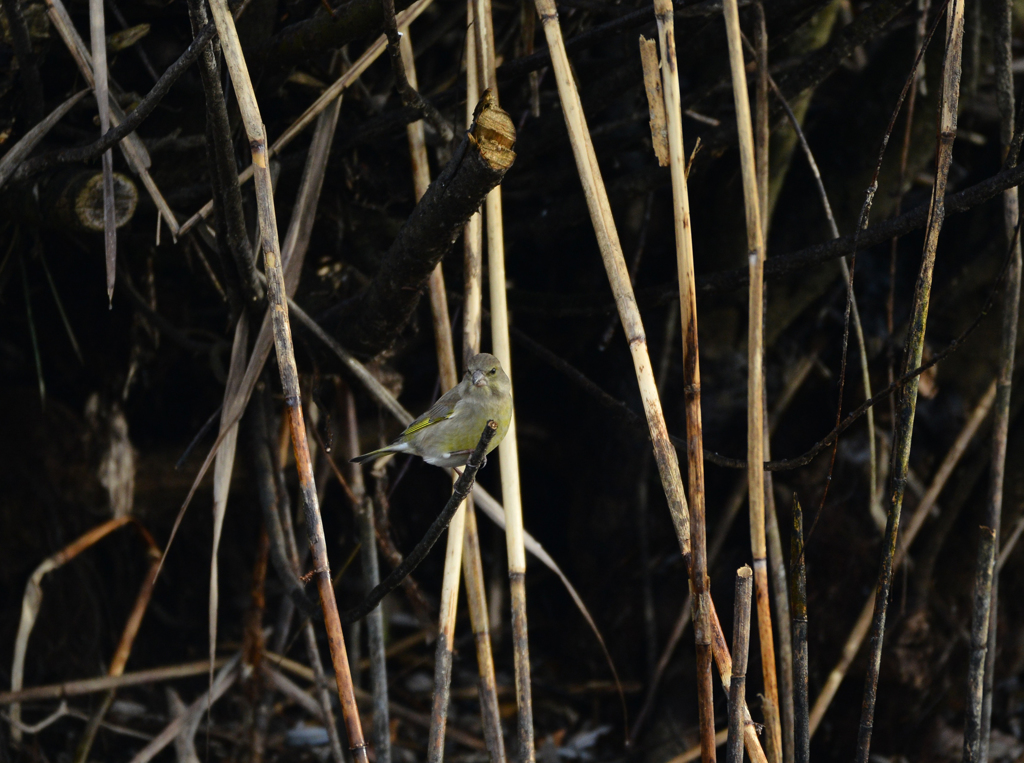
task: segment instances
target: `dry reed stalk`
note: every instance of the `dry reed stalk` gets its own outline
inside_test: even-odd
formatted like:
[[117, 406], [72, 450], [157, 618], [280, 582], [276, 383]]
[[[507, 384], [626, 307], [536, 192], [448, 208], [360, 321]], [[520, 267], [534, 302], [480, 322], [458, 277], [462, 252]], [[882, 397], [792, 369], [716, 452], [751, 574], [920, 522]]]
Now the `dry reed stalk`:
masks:
[[[470, 497], [453, 522], [462, 522], [462, 532], [449, 530], [448, 545], [442, 591], [446, 580], [454, 594], [446, 598], [442, 592], [442, 601], [454, 607], [457, 603], [459, 565], [467, 580], [467, 595], [476, 642], [479, 674], [485, 695], [494, 695], [494, 703], [481, 701], [482, 718], [489, 749], [494, 760], [503, 760], [504, 754], [496, 696], [496, 683], [488, 629], [485, 584], [481, 565], [471, 563], [464, 554], [480, 559], [479, 537]], [[446, 392], [458, 384], [458, 376], [442, 266], [440, 261], [428, 280], [438, 366], [440, 371], [442, 392]], [[419, 120], [407, 126], [416, 200], [422, 197], [431, 183], [425, 141], [423, 120]], [[410, 34], [405, 26], [400, 40], [401, 52], [409, 85], [417, 91], [418, 83]], [[439, 621], [443, 626], [451, 621], [452, 631], [446, 634], [444, 644], [450, 652], [454, 639], [454, 612], [448, 613], [442, 610]], [[450, 667], [445, 679], [450, 683], [451, 653], [439, 660]], [[475, 93], [470, 93], [467, 108], [476, 103]], [[475, 78], [475, 67], [469, 66], [467, 76], [472, 71]], [[438, 727], [438, 732], [443, 741], [443, 727]], [[475, 36], [468, 34], [467, 46]], [[435, 691], [435, 698], [445, 692]], [[476, 318], [479, 322], [479, 299]], [[457, 543], [462, 549], [452, 548]], [[450, 562], [453, 566], [450, 571], [447, 566]], [[479, 338], [479, 325], [475, 334]], [[438, 650], [443, 645], [439, 639]]]
[[[367, 639], [372, 699], [372, 733], [373, 747], [377, 763], [391, 763], [391, 735], [388, 702], [388, 686], [384, 634], [385, 626], [382, 606], [367, 614]], [[352, 463], [350, 469], [350, 481], [356, 520], [359, 526], [360, 550], [364, 592], [369, 593], [380, 581], [380, 572], [377, 554], [376, 532], [372, 500], [366, 493], [361, 464]], [[349, 459], [360, 454], [355, 399], [350, 389], [345, 390]], [[331, 466], [335, 466], [330, 454], [324, 451]]]
[[[18, 629], [15, 640], [10, 679], [11, 688], [10, 695], [17, 695], [22, 688], [24, 677], [24, 665], [29, 637], [34, 627], [42, 602], [42, 581], [46, 574], [59, 568], [109, 534], [133, 520], [129, 516], [125, 516], [109, 520], [88, 531], [63, 549], [45, 560], [36, 567], [25, 586]], [[19, 726], [21, 714], [20, 701], [14, 699], [11, 703], [10, 713], [11, 725], [11, 741], [19, 745], [23, 734]]]
[[742, 728], [744, 723], [743, 711], [745, 706], [745, 685], [750, 629], [750, 618], [752, 587], [752, 569], [746, 565], [737, 571], [735, 583], [733, 648], [734, 664], [729, 699], [729, 720], [726, 757], [727, 763], [742, 763], [743, 755]]
[[[535, 758], [535, 749], [525, 582], [526, 562], [518, 451], [516, 415], [514, 409], [508, 430], [498, 449], [502, 497], [506, 520], [506, 541], [510, 587], [512, 634], [515, 672], [519, 755], [525, 763], [531, 763]], [[509, 334], [501, 189], [499, 184], [486, 196], [484, 217], [487, 243], [492, 352], [498, 359], [510, 380], [514, 380]], [[474, 7], [474, 32], [479, 70], [478, 85], [482, 86], [484, 103], [490, 98], [497, 107], [499, 100], [495, 55], [493, 23], [490, 0], [476, 0]]]
[[[464, 272], [465, 294], [463, 309], [463, 339], [462, 352], [464, 364], [480, 350], [482, 315], [482, 253], [483, 247], [482, 212], [478, 211], [471, 216], [464, 229]], [[465, 123], [467, 129], [471, 127], [475, 105], [480, 99], [475, 30], [466, 34], [466, 81], [467, 95]], [[467, 28], [475, 28], [474, 0], [467, 0]]]
[[794, 493], [793, 510], [793, 522], [790, 557], [792, 566], [790, 580], [790, 600], [793, 640], [794, 726], [794, 763], [808, 763], [810, 735], [808, 689], [807, 607], [806, 602], [806, 563], [804, 552], [803, 513], [798, 499]]
[[[948, 7], [946, 49], [943, 70], [935, 182], [933, 186], [921, 266], [916, 286], [903, 363], [903, 372], [907, 373], [921, 364], [937, 245], [944, 215], [944, 198], [957, 126], [964, 6], [963, 0], [953, 0]], [[896, 408], [896, 435], [893, 448], [890, 503], [883, 552], [877, 584], [871, 643], [872, 647], [866, 679], [855, 761], [859, 763], [868, 763], [887, 607], [892, 578], [893, 560], [896, 550], [903, 496], [906, 482], [916, 406], [919, 378], [915, 376], [898, 396]]]
[[[642, 707], [635, 719], [629, 743], [636, 744], [645, 721], [654, 705], [656, 693], [666, 669], [690, 619], [691, 613], [691, 597], [687, 596], [668, 641], [659, 659]], [[737, 483], [725, 506], [708, 549], [709, 565], [713, 565], [725, 543], [727, 536], [747, 494], [746, 476], [745, 472]], [[800, 361], [792, 373], [769, 418], [768, 429], [770, 435], [815, 365], [817, 354], [811, 354]]]
[[[599, 247], [632, 357], [658, 467], [677, 537], [688, 571], [692, 567], [688, 510], [676, 453], [668, 435], [644, 331], [604, 185], [565, 48], [554, 0], [534, 0], [547, 39], [560, 100], [579, 174]], [[724, 685], [728, 685], [731, 674], [731, 657], [712, 602], [709, 597], [713, 653]], [[745, 724], [745, 739], [752, 760], [765, 760], [753, 725]]]
[[[90, 38], [95, 80], [94, 87], [97, 103], [101, 137], [110, 127], [110, 100], [109, 96], [104, 9], [102, 0], [89, 0]], [[112, 304], [112, 297], [116, 276], [116, 231], [114, 201], [114, 188], [112, 158], [112, 149], [107, 149], [101, 155], [102, 171], [105, 263], [108, 302]]]
[[754, 153], [754, 143], [737, 5], [736, 0], [725, 0], [723, 5], [727, 34], [739, 143], [745, 205], [749, 267], [748, 346], [747, 468], [752, 551], [764, 687], [763, 710], [767, 735], [766, 750], [770, 763], [782, 763], [781, 732], [774, 646], [768, 590], [764, 505], [763, 368], [763, 283], [765, 250], [761, 216], [761, 207]]
[[[937, 501], [938, 497], [993, 405], [996, 394], [995, 380], [981, 398], [943, 460], [905, 528], [892, 566], [897, 570], [905, 557], [906, 553]], [[843, 647], [840, 659], [829, 674], [810, 712], [810, 735], [814, 734], [867, 634], [871, 624], [875, 598], [871, 596], [867, 600]]]
[[[300, 117], [281, 134], [267, 150], [267, 158], [273, 157], [281, 151], [321, 113], [339, 97], [345, 89], [359, 78], [366, 70], [386, 49], [386, 38], [382, 35], [375, 40], [360, 57], [307, 108]], [[416, 19], [434, 0], [417, 0], [396, 16], [399, 26], [406, 26]], [[183, 235], [191, 230], [194, 226], [208, 218], [213, 210], [213, 203], [211, 199], [198, 211], [181, 225], [177, 235]], [[255, 166], [251, 165], [238, 174], [238, 183], [244, 183], [253, 178]]]
[[[467, 597], [478, 662], [481, 713], [485, 738], [492, 763], [504, 763], [506, 755], [501, 723], [490, 629], [490, 619], [474, 500], [471, 495], [467, 500], [463, 559], [464, 575], [467, 581]], [[464, 270], [465, 298], [463, 308], [463, 358], [465, 363], [480, 351], [482, 314], [482, 252], [483, 236], [481, 211], [471, 217], [464, 230]], [[474, 30], [466, 35], [467, 87], [466, 124], [468, 129], [473, 120], [474, 105], [479, 99], [479, 71], [476, 41], [474, 0], [467, 0], [467, 28]]]
[[[0, 706], [24, 702], [34, 702], [86, 695], [125, 687], [143, 685], [201, 675], [207, 671], [208, 663], [206, 659], [197, 661], [127, 673], [116, 676], [108, 675], [3, 692], [0, 692]], [[216, 667], [220, 668], [227, 662], [227, 658], [218, 658]]]
[[674, 29], [674, 11], [671, 0], [655, 0], [654, 4], [659, 33], [663, 89], [667, 125], [673, 199], [673, 210], [680, 303], [680, 313], [686, 414], [689, 503], [692, 525], [692, 568], [690, 574], [694, 602], [693, 615], [696, 647], [699, 726], [703, 763], [710, 763], [716, 759], [710, 621], [710, 601], [707, 566], [700, 367], [693, 248], [686, 171], [686, 157], [683, 138], [681, 104]]
[[[219, 599], [219, 578], [218, 551], [227, 505], [236, 452], [239, 422], [230, 422], [222, 416], [219, 434], [222, 443], [214, 464], [212, 517], [213, 521], [208, 604], [208, 652], [210, 664], [209, 683], [212, 687], [217, 642]], [[238, 317], [235, 328], [231, 355], [223, 400], [226, 405], [238, 393], [246, 365], [246, 355], [248, 348], [248, 316], [243, 312]]]
[[[772, 472], [765, 472], [765, 496], [766, 534], [770, 580], [773, 589], [778, 639], [780, 711], [782, 732], [783, 763], [793, 763], [794, 755], [793, 651], [790, 624], [790, 608], [786, 564], [782, 549], [782, 542], [777, 515]], [[770, 428], [767, 415], [764, 430], [766, 460], [771, 460]]]
[[212, 0], [211, 7], [252, 153], [261, 239], [264, 254], [274, 338], [292, 438], [316, 580], [321, 599], [342, 710], [355, 763], [366, 763], [367, 755], [346, 653], [343, 634], [333, 587], [306, 435], [288, 316], [287, 299], [268, 162], [266, 134], [232, 17], [225, 0]]
[[[119, 145], [131, 169], [139, 176], [163, 219], [167, 222], [174, 237], [178, 236], [180, 230], [175, 216], [148, 171], [151, 161], [149, 154], [137, 133], [132, 132], [121, 141]], [[92, 57], [75, 27], [62, 0], [45, 0], [49, 18], [57, 30], [77, 65], [86, 83], [92, 88], [96, 87]], [[110, 124], [116, 126], [126, 118], [124, 113], [108, 91]]]
[[[986, 512], [985, 524], [995, 531], [995, 542], [991, 562], [995, 567], [992, 583], [987, 648], [984, 671], [978, 760], [987, 760], [990, 736], [998, 615], [999, 565], [993, 553], [999, 547], [1012, 383], [1020, 303], [1022, 252], [1017, 226], [1019, 222], [1019, 190], [1014, 187], [1003, 192], [1004, 229], [1006, 237], [1012, 248], [1002, 307], [1001, 348], [1001, 363], [997, 385], [994, 419], [990, 498]], [[997, 102], [1001, 117], [1000, 139], [1004, 160], [1008, 157], [1014, 130], [1014, 86], [1012, 64], [1012, 5], [1008, 2], [999, 7], [993, 43], [995, 49]]]

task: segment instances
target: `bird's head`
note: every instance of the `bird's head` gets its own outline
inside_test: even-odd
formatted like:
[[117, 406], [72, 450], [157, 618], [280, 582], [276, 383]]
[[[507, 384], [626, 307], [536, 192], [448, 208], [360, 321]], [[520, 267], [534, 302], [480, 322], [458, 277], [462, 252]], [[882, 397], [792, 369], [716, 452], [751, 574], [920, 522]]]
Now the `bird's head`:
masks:
[[485, 388], [492, 392], [508, 392], [510, 388], [510, 382], [496, 357], [488, 353], [480, 353], [471, 358], [467, 366], [467, 376], [474, 388]]

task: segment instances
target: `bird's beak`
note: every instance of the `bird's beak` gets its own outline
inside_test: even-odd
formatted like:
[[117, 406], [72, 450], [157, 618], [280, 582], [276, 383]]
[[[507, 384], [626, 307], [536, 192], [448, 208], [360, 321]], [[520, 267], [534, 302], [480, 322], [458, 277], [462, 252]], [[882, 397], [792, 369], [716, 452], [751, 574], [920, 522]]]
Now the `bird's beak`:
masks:
[[474, 386], [481, 387], [486, 386], [486, 377], [483, 371], [477, 370], [472, 373], [472, 382]]

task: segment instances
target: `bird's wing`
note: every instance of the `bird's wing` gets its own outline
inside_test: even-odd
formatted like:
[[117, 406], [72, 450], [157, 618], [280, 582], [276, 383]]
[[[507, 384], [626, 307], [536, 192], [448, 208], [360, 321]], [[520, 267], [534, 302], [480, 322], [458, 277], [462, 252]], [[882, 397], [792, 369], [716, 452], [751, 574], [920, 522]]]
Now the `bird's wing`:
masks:
[[450, 418], [455, 412], [456, 407], [462, 398], [461, 390], [456, 386], [436, 401], [430, 409], [415, 420], [405, 429], [399, 439], [404, 440], [432, 425]]

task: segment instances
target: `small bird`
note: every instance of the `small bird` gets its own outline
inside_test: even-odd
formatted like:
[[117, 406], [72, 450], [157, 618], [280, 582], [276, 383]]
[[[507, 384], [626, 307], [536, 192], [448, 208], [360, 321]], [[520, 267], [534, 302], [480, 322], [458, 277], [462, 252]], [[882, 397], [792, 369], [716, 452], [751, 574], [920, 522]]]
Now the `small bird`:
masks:
[[426, 463], [441, 467], [459, 467], [465, 465], [477, 444], [488, 421], [493, 420], [499, 425], [487, 450], [487, 454], [496, 448], [509, 429], [512, 413], [511, 383], [496, 357], [487, 353], [479, 353], [469, 360], [466, 373], [461, 382], [442, 396], [429, 410], [414, 421], [389, 445], [351, 459], [352, 463], [360, 463], [391, 453], [407, 453], [422, 457]]

